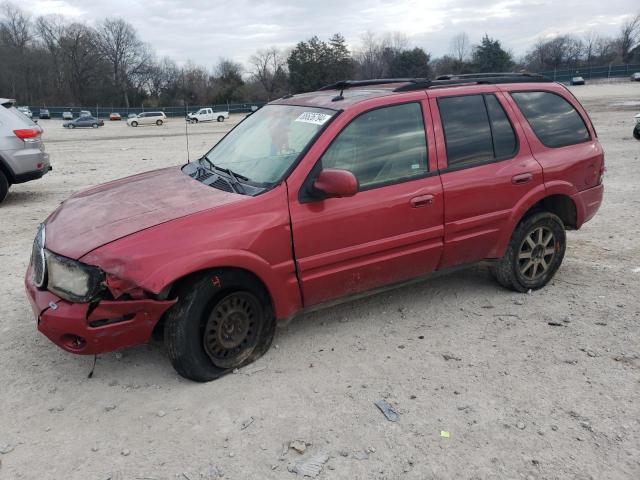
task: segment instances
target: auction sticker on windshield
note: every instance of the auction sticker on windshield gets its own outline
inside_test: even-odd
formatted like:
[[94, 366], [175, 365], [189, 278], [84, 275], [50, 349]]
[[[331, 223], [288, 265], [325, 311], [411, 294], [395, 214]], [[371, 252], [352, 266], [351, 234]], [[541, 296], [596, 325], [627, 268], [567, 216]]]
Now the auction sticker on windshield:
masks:
[[318, 125], [322, 125], [331, 118], [331, 115], [326, 114], [317, 112], [303, 112], [295, 121], [299, 122], [310, 123]]

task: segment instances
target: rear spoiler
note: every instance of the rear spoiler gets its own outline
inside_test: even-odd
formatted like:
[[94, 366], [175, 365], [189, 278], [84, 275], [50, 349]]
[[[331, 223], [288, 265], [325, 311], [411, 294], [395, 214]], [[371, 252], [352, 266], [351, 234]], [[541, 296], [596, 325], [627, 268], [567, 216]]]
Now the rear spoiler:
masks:
[[13, 106], [16, 102], [16, 100], [14, 99], [10, 99], [0, 98], [0, 105], [1, 105], [6, 108], [9, 108]]

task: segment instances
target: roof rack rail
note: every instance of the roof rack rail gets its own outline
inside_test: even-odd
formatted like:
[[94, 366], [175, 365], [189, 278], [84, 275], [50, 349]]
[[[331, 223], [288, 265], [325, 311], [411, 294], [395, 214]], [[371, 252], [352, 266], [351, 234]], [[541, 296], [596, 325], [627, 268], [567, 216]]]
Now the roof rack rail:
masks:
[[400, 78], [386, 78], [384, 79], [356, 80], [342, 80], [322, 87], [318, 89], [319, 91], [334, 90], [342, 90], [355, 87], [381, 85], [395, 83], [402, 83], [413, 82], [417, 80], [428, 80], [426, 79]]
[[412, 82], [394, 89], [394, 92], [402, 92], [432, 88], [458, 85], [479, 84], [529, 83], [550, 82], [553, 81], [539, 74], [525, 73], [479, 73], [475, 74], [443, 75], [433, 80], [422, 82]]
[[405, 83], [394, 89], [393, 92], [402, 92], [418, 90], [437, 87], [471, 84], [487, 84], [520, 83], [553, 82], [552, 80], [542, 75], [534, 73], [519, 73], [507, 72], [505, 73], [485, 73], [463, 74], [451, 74], [438, 76], [435, 80], [427, 78], [393, 78], [362, 80], [343, 80], [321, 87], [318, 91], [337, 90], [341, 90], [340, 94], [334, 100], [338, 100], [342, 99], [342, 91], [349, 88], [400, 83]]

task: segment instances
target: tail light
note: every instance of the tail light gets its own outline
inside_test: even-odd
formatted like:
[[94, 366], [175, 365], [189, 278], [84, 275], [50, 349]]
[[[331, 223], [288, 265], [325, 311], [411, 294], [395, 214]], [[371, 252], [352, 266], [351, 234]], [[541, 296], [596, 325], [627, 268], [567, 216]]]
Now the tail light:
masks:
[[14, 130], [14, 134], [19, 138], [25, 141], [30, 140], [32, 141], [36, 139], [41, 135], [41, 130], [37, 128], [31, 128], [25, 129]]

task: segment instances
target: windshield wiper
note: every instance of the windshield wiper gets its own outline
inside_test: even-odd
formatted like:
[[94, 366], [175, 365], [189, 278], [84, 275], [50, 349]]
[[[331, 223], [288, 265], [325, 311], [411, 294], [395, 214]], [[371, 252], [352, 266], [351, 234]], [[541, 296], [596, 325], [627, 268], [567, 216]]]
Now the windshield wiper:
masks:
[[250, 180], [243, 175], [234, 172], [230, 169], [221, 167], [216, 165], [205, 155], [201, 160], [205, 160], [209, 164], [211, 168], [226, 173], [232, 181], [231, 185], [238, 193], [247, 194], [243, 184], [241, 183], [239, 179], [246, 181]]

